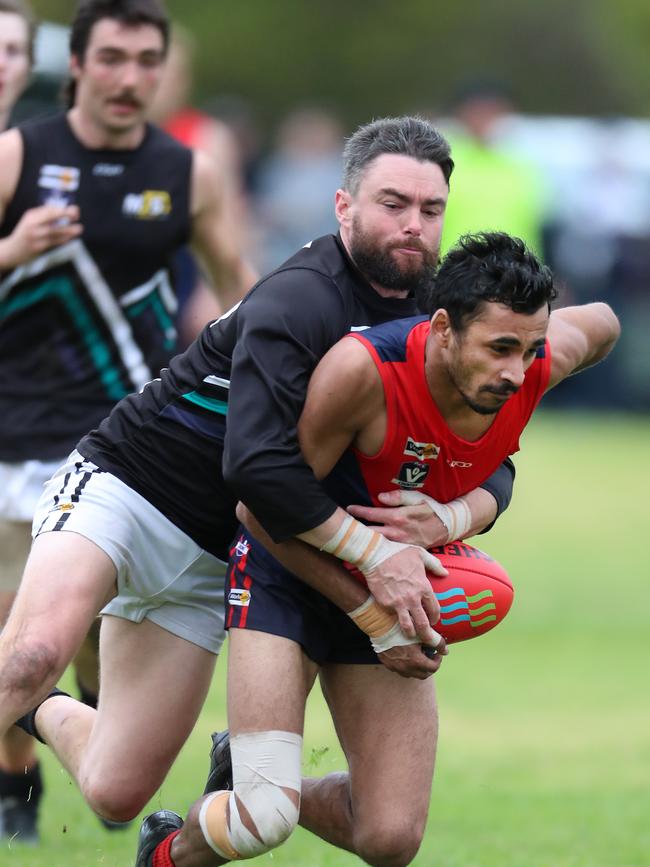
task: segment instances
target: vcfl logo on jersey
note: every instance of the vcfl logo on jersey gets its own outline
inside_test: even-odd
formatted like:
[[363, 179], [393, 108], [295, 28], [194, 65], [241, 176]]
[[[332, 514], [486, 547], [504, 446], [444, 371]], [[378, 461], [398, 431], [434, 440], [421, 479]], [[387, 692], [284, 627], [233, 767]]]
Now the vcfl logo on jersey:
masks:
[[123, 203], [122, 211], [125, 216], [143, 220], [157, 220], [167, 218], [171, 212], [172, 208], [170, 195], [167, 191], [157, 190], [147, 190], [140, 193], [130, 193], [125, 196]]
[[430, 466], [417, 462], [407, 462], [402, 464], [397, 477], [392, 479], [392, 483], [404, 489], [410, 490], [415, 489], [422, 488], [429, 473]]
[[403, 454], [407, 456], [415, 457], [419, 460], [437, 460], [440, 453], [440, 447], [433, 443], [428, 443], [418, 442], [407, 436]]

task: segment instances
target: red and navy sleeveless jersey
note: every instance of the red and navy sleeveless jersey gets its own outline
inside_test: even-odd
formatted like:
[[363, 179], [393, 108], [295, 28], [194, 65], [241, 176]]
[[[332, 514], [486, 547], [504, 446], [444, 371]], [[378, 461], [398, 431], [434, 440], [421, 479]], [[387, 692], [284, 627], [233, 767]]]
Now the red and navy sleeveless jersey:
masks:
[[353, 448], [349, 449], [324, 482], [329, 493], [341, 506], [357, 503], [381, 505], [376, 498], [379, 493], [397, 488], [425, 493], [441, 502], [447, 502], [481, 485], [508, 456], [519, 450], [519, 436], [547, 388], [550, 372], [550, 354], [548, 341], [527, 370], [524, 383], [496, 414], [493, 423], [478, 440], [468, 441], [458, 436], [448, 427], [428, 387], [424, 365], [425, 344], [429, 331], [429, 320], [424, 316], [382, 324], [360, 334], [351, 334], [348, 339], [357, 339], [367, 348], [380, 374], [385, 394], [387, 423], [385, 439], [380, 452], [370, 457]]

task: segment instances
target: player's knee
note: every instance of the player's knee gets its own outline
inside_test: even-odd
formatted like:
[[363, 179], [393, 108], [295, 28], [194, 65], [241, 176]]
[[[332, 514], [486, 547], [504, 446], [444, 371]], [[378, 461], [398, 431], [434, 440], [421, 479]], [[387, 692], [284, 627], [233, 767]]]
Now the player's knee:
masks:
[[366, 863], [375, 867], [404, 867], [413, 861], [421, 845], [423, 830], [413, 826], [409, 822], [399, 823], [386, 822], [360, 833], [355, 833], [355, 848], [357, 853]]
[[94, 812], [103, 818], [115, 822], [127, 822], [135, 818], [146, 805], [151, 795], [151, 791], [138, 788], [131, 788], [123, 783], [119, 785], [110, 779], [100, 779], [95, 776], [80, 780], [80, 787], [85, 799]]
[[36, 698], [48, 691], [61, 674], [65, 666], [58, 649], [54, 643], [43, 640], [13, 640], [7, 635], [4, 643], [2, 684], [4, 688], [16, 695]]
[[[230, 860], [255, 857], [271, 850], [286, 840], [297, 825], [299, 813], [300, 769], [302, 738], [295, 733], [274, 731], [250, 733], [234, 736], [230, 742], [233, 768], [234, 791], [215, 793], [202, 803], [199, 819], [205, 839], [214, 851]], [[228, 822], [225, 814], [228, 805]]]

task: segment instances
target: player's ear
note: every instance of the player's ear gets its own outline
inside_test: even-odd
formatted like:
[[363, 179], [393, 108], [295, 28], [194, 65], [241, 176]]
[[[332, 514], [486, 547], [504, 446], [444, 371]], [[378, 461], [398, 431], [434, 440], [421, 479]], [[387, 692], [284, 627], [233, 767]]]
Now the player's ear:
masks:
[[443, 308], [439, 308], [434, 313], [431, 319], [431, 334], [439, 341], [440, 345], [445, 347], [449, 345], [451, 334], [451, 323], [447, 311]]
[[352, 197], [349, 192], [343, 189], [338, 189], [335, 195], [335, 212], [337, 220], [341, 226], [348, 225], [351, 220], [350, 208], [352, 201]]
[[78, 80], [79, 76], [81, 72], [81, 64], [79, 58], [76, 54], [71, 54], [69, 60], [69, 71], [71, 76], [75, 81]]

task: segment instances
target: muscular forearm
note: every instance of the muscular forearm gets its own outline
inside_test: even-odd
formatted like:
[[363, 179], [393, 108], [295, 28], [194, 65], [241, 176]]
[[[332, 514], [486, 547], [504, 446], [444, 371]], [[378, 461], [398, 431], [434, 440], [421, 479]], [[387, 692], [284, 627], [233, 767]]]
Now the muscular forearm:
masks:
[[497, 502], [494, 495], [487, 490], [482, 488], [476, 488], [462, 498], [466, 501], [471, 513], [471, 521], [469, 529], [466, 534], [467, 538], [482, 532], [493, 524], [498, 514], [497, 506]]

